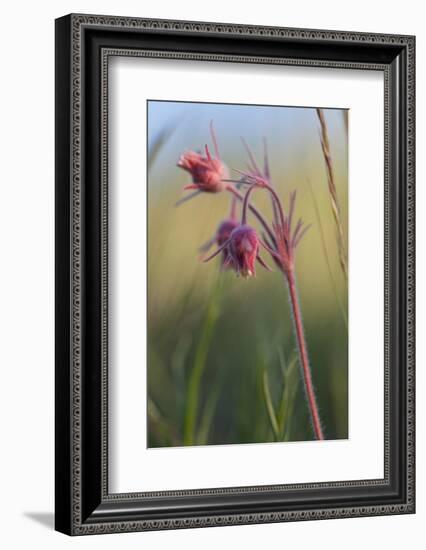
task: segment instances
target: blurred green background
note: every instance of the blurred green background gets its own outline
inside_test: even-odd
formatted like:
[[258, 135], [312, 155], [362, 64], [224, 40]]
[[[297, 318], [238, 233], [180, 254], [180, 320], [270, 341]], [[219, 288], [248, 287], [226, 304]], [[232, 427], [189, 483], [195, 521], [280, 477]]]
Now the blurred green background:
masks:
[[[296, 215], [312, 226], [298, 248], [296, 263], [299, 293], [314, 383], [326, 440], [348, 438], [348, 334], [345, 319], [347, 312], [347, 284], [339, 266], [335, 225], [332, 214], [317, 114], [314, 108], [274, 107], [149, 101], [148, 106], [148, 447], [309, 440], [313, 438], [298, 362], [286, 284], [280, 271], [269, 273], [257, 266], [257, 278], [238, 279], [233, 272], [219, 272], [219, 257], [207, 264], [199, 262], [199, 247], [213, 236], [219, 223], [229, 215], [229, 193], [200, 195], [177, 208], [173, 204], [184, 195], [183, 186], [190, 182], [190, 175], [175, 166], [180, 154], [188, 149], [201, 150], [207, 142], [213, 153], [209, 124], [213, 120], [222, 159], [229, 168], [246, 169], [247, 155], [240, 140], [243, 136], [261, 163], [263, 156], [263, 138], [267, 138], [273, 182], [286, 208], [290, 191], [297, 190]], [[336, 109], [325, 109], [337, 190], [347, 244], [348, 184], [347, 112]], [[265, 191], [256, 191], [252, 200], [270, 220], [270, 200]], [[249, 214], [249, 223], [258, 228], [257, 220]], [[271, 267], [272, 259], [263, 251], [264, 258]], [[329, 270], [324, 246], [329, 258]]]

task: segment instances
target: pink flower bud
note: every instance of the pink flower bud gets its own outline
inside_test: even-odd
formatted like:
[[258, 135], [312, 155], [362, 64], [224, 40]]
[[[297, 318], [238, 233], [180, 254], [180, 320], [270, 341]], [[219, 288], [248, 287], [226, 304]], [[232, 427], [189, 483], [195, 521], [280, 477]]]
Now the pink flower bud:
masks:
[[248, 225], [240, 225], [233, 230], [230, 236], [227, 248], [229, 256], [232, 261], [234, 267], [238, 274], [244, 277], [255, 276], [255, 263], [258, 257], [259, 245], [259, 239], [255, 229]]
[[[222, 222], [219, 226], [216, 233], [216, 242], [218, 247], [222, 247], [229, 239], [233, 231], [239, 224], [235, 219], [229, 219]], [[232, 259], [229, 254], [229, 247], [225, 246], [222, 250], [222, 269], [234, 269], [235, 267], [234, 263]]]
[[211, 156], [207, 146], [205, 147], [206, 153], [205, 157], [202, 154], [191, 151], [182, 154], [178, 161], [177, 166], [185, 170], [191, 174], [193, 183], [184, 187], [184, 189], [194, 189], [205, 192], [216, 193], [221, 191], [225, 188], [226, 184], [223, 180], [229, 177], [228, 169], [220, 159]]
[[[221, 269], [232, 269], [236, 271], [237, 275], [241, 275], [244, 277], [255, 276], [255, 263], [256, 259], [267, 271], [272, 271], [259, 254], [259, 245], [262, 244], [266, 247], [266, 245], [260, 241], [254, 228], [245, 224], [239, 226], [235, 220], [231, 219], [222, 222], [218, 229], [215, 239], [207, 242], [201, 249], [203, 252], [209, 249], [215, 241], [218, 245], [216, 251], [206, 258], [203, 258], [203, 262], [208, 262], [220, 254], [222, 254], [222, 260]], [[226, 238], [227, 233], [230, 233], [227, 239]]]

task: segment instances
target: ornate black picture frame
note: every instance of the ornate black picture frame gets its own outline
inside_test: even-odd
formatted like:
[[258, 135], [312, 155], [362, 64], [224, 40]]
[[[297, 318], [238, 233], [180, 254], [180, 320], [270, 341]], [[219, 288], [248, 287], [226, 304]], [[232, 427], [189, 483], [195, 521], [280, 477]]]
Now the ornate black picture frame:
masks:
[[[73, 14], [56, 20], [56, 475], [56, 529], [70, 535], [77, 535], [180, 528], [415, 513], [414, 431], [414, 290], [415, 38], [407, 36], [160, 20]], [[108, 118], [107, 83], [108, 57], [118, 55], [158, 58], [257, 63], [381, 71], [384, 75], [385, 161], [384, 203], [385, 209], [385, 373], [384, 396], [385, 406], [384, 479], [287, 485], [239, 487], [146, 493], [112, 494], [108, 493], [107, 444], [108, 365], [107, 342], [107, 227], [107, 126]]]

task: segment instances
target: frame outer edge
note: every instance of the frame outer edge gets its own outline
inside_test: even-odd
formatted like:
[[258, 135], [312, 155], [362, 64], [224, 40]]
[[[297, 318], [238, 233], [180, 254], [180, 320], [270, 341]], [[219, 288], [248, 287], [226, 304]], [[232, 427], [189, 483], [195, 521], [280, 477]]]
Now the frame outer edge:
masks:
[[55, 199], [55, 374], [55, 529], [64, 533], [71, 534], [71, 448], [70, 441], [71, 433], [70, 378], [71, 374], [70, 343], [71, 332], [70, 321], [70, 302], [71, 296], [70, 273], [70, 240], [71, 236], [70, 215], [70, 177], [71, 173], [70, 158], [70, 134], [71, 114], [70, 107], [71, 85], [70, 73], [71, 69], [71, 18], [67, 16], [55, 21]]
[[[72, 201], [71, 208], [72, 218], [71, 241], [72, 309], [71, 356], [72, 360], [71, 385], [72, 398], [71, 439], [72, 464], [71, 469], [72, 485], [70, 493], [72, 502], [70, 534], [88, 534], [222, 525], [330, 518], [335, 517], [354, 517], [414, 512], [414, 209], [414, 56], [415, 38], [410, 36], [302, 29], [285, 29], [277, 27], [264, 27], [210, 23], [143, 19], [72, 14], [68, 16], [71, 26], [71, 103]], [[81, 322], [81, 188], [80, 160], [82, 152], [81, 143], [81, 36], [83, 26], [118, 27], [124, 30], [137, 29], [164, 30], [180, 32], [209, 33], [268, 38], [293, 38], [297, 40], [325, 40], [338, 43], [369, 43], [393, 45], [408, 49], [407, 74], [407, 97], [408, 119], [407, 153], [408, 161], [407, 184], [407, 201], [413, 212], [407, 216], [407, 281], [407, 353], [407, 366], [408, 402], [407, 422], [412, 424], [408, 431], [408, 446], [412, 452], [408, 454], [407, 471], [408, 479], [406, 504], [392, 506], [368, 506], [363, 509], [358, 507], [296, 512], [259, 513], [172, 520], [158, 520], [106, 523], [86, 525], [82, 523], [81, 512], [80, 462], [81, 458], [80, 436]]]

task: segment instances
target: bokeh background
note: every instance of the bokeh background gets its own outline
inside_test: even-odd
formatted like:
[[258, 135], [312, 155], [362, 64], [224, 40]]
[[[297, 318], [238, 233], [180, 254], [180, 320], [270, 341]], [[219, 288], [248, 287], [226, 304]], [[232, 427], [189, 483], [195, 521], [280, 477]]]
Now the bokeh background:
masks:
[[[326, 440], [348, 438], [348, 364], [347, 283], [339, 264], [335, 225], [331, 210], [326, 171], [320, 138], [320, 126], [315, 108], [259, 106], [148, 101], [148, 447], [311, 440], [313, 436], [298, 363], [286, 285], [280, 272], [267, 273], [258, 265], [256, 278], [240, 279], [231, 272], [219, 272], [219, 258], [206, 264], [199, 261], [199, 247], [214, 235], [218, 224], [229, 214], [230, 198], [228, 193], [200, 195], [177, 208], [174, 203], [184, 196], [183, 186], [190, 182], [190, 175], [175, 166], [180, 154], [186, 150], [201, 150], [207, 142], [213, 152], [209, 123], [213, 120], [222, 159], [229, 168], [245, 169], [247, 160], [241, 137], [248, 143], [260, 163], [263, 157], [263, 139], [267, 138], [273, 183], [286, 207], [291, 190], [297, 190], [296, 215], [312, 226], [298, 247], [296, 267], [302, 311], [314, 383]], [[348, 219], [348, 112], [337, 109], [324, 109], [346, 244]], [[253, 197], [255, 205], [270, 217], [270, 200], [266, 192], [256, 191]], [[264, 250], [262, 256], [272, 266], [272, 261]], [[256, 219], [249, 215], [249, 223], [257, 227]]]

